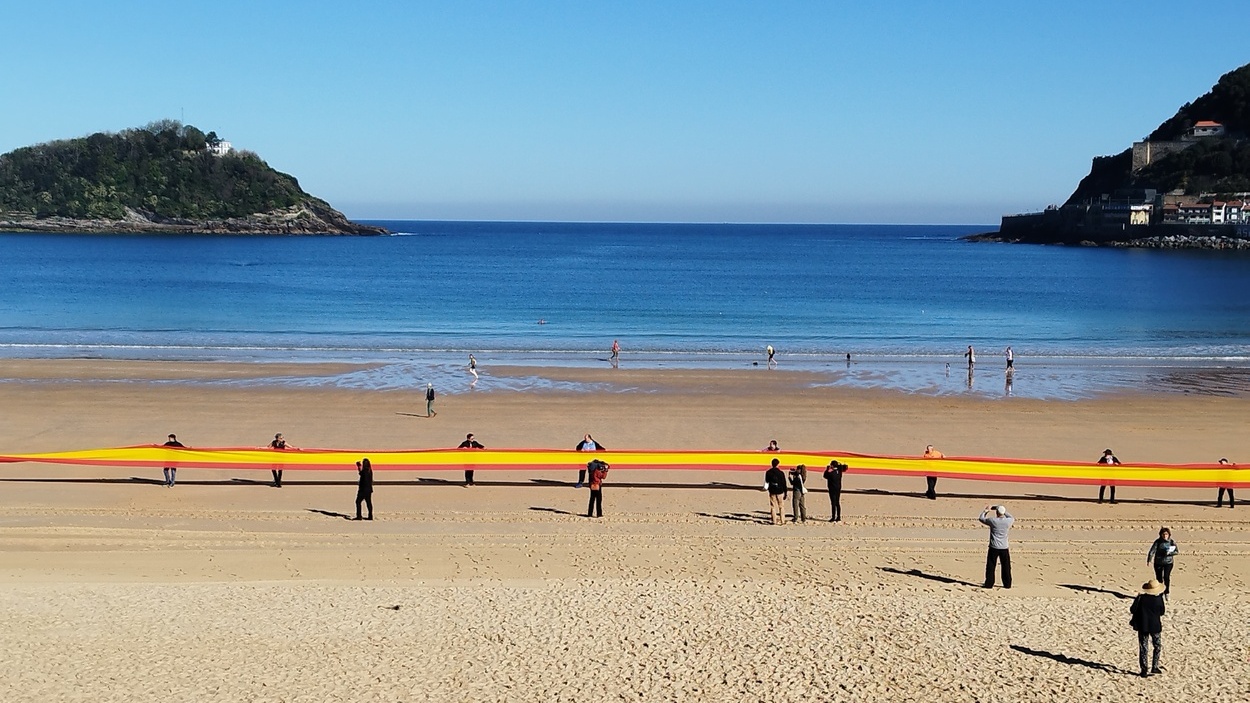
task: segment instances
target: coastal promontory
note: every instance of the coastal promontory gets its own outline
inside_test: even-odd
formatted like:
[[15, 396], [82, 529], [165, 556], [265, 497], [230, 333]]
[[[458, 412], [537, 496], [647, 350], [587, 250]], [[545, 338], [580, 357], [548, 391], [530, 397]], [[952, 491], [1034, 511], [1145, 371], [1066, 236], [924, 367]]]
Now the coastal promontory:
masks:
[[1209, 92], [1186, 104], [1151, 133], [1116, 155], [1094, 157], [1091, 169], [1063, 205], [1052, 205], [1041, 212], [1004, 216], [999, 231], [968, 237], [972, 240], [1166, 248], [1250, 249], [1250, 64], [1223, 75]]
[[303, 191], [295, 178], [272, 168], [254, 152], [234, 149], [214, 133], [165, 119], [139, 128], [23, 147], [0, 156], [0, 232], [119, 233], [294, 234], [370, 235], [388, 233], [384, 228], [352, 222], [326, 202]]

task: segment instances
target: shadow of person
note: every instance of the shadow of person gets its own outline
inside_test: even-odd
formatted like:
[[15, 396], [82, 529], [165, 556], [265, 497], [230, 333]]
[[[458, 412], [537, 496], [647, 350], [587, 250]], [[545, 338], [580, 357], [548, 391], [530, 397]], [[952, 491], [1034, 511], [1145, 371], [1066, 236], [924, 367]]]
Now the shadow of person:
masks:
[[1112, 673], [1132, 675], [1134, 673], [1112, 665], [1050, 652], [1043, 650], [1034, 649], [1020, 645], [1010, 645], [1010, 649], [1029, 655], [1047, 658], [1060, 663], [1080, 666]]
[[1104, 593], [1112, 595], [1120, 599], [1133, 599], [1132, 595], [1113, 590], [1090, 586], [1075, 584], [1058, 584], [1062, 587], [1081, 592], [1098, 593]]
[[967, 586], [972, 587], [979, 588], [982, 584], [975, 583], [937, 574], [930, 574], [917, 569], [904, 570], [891, 567], [877, 567], [882, 571], [890, 573], [913, 576], [942, 583]]
[[342, 513], [312, 508], [310, 508], [306, 511], [313, 513], [319, 514], [324, 516], [351, 520], [352, 516]]

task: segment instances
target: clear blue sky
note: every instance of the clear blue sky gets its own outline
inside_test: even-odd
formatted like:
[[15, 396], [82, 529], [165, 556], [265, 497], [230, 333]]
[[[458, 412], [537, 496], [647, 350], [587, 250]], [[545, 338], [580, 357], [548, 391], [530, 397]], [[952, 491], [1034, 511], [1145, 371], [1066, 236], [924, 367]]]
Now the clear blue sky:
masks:
[[1003, 213], [1035, 209], [1066, 199], [1096, 155], [1117, 153], [1250, 58], [1244, 43], [1224, 30], [1228, 8], [1159, 2], [637, 2], [342, 2], [66, 2], [7, 2], [0, 53], [0, 152], [38, 142], [134, 127], [161, 118], [181, 119], [251, 150], [354, 218], [794, 222], [879, 222], [992, 223]]

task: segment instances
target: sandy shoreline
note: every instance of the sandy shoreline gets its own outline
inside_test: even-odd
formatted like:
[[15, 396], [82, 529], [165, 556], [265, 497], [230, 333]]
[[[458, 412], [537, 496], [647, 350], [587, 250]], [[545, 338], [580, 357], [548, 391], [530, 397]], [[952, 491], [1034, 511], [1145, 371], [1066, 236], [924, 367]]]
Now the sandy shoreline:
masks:
[[[0, 467], [0, 645], [13, 655], [0, 665], [0, 700], [553, 700], [1117, 700], [1146, 695], [1245, 701], [1250, 660], [1240, 613], [1250, 604], [1250, 542], [1243, 510], [1214, 509], [1212, 491], [1122, 489], [1118, 506], [1096, 505], [1090, 488], [942, 480], [937, 502], [922, 499], [923, 481], [847, 475], [843, 523], [831, 526], [824, 492], [808, 494], [809, 524], [771, 527], [756, 476], [739, 473], [613, 472], [605, 489], [605, 520], [584, 519], [586, 491], [571, 488], [572, 473], [480, 472], [476, 488], [462, 489], [455, 474], [379, 473], [375, 523], [352, 523], [353, 474], [290, 472], [281, 491], [267, 486], [265, 472], [183, 470], [173, 490], [131, 470], [8, 464]], [[773, 437], [785, 448], [914, 455], [931, 442], [949, 453], [1092, 460], [1109, 445], [1125, 460], [1177, 462], [1250, 457], [1246, 398], [1129, 394], [1083, 401], [984, 400], [810, 387], [801, 374], [699, 371], [549, 370], [553, 378], [624, 384], [633, 390], [593, 393], [463, 393], [441, 397], [430, 420], [417, 393], [181, 384], [180, 375], [248, 374], [247, 369], [79, 361], [6, 365], [1, 452], [25, 452], [149, 443], [173, 431], [190, 446], [261, 445], [280, 430], [298, 447], [410, 448], [454, 445], [470, 430], [488, 446], [572, 446], [587, 430], [613, 448], [760, 448]], [[1144, 554], [1160, 524], [1169, 524], [1181, 547], [1165, 629], [1165, 675], [1143, 681], [1135, 676], [1135, 639], [1127, 624], [1127, 598], [1150, 574]], [[987, 534], [973, 518], [989, 502], [1006, 502], [1019, 521], [1011, 534], [1016, 583], [1012, 590], [980, 590]]]

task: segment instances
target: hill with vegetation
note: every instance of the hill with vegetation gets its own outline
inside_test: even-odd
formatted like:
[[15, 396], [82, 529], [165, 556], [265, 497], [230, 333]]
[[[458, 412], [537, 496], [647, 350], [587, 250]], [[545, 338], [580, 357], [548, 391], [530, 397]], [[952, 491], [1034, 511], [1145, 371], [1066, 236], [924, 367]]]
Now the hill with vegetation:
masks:
[[1250, 192], [1250, 64], [1223, 75], [1208, 93], [1183, 106], [1147, 137], [1150, 142], [1180, 141], [1201, 121], [1215, 121], [1225, 126], [1225, 136], [1196, 139], [1193, 145], [1151, 163], [1137, 172], [1132, 172], [1132, 148], [1115, 155], [1095, 158], [1090, 173], [1080, 183], [1066, 203], [1074, 205], [1125, 189], [1154, 189], [1159, 192], [1181, 191], [1188, 195]]
[[168, 120], [116, 133], [104, 133], [21, 148], [0, 156], [0, 230], [87, 232], [173, 232], [335, 234], [381, 234], [385, 229], [351, 222], [327, 203], [303, 191], [294, 177], [273, 169], [253, 152], [225, 150], [216, 134]]

